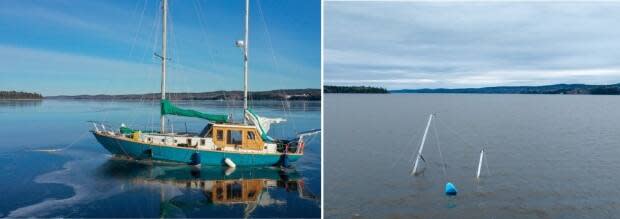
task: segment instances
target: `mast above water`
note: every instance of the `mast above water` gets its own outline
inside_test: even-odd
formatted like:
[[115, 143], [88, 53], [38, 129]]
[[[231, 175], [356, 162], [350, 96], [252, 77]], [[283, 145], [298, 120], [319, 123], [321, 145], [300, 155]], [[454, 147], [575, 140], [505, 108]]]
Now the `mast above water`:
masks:
[[[249, 0], [246, 0], [245, 9], [245, 21], [244, 30], [245, 28], [244, 35], [243, 47], [244, 65], [244, 115], [246, 114], [245, 113], [248, 108], [248, 62], [249, 34]], [[243, 116], [244, 120], [244, 124], [247, 124], [247, 118]]]
[[[246, 110], [248, 110], [248, 66], [249, 34], [249, 10], [250, 4], [249, 0], [245, 0], [245, 11], [244, 34], [244, 40], [240, 42], [238, 40], [237, 45], [243, 49], [244, 73], [243, 77], [244, 79], [244, 115]], [[162, 60], [162, 69], [161, 92], [161, 100], [166, 100], [166, 68], [167, 56], [166, 52], [167, 34], [167, 24], [168, 2], [167, 0], [162, 0], [162, 48], [161, 55], [159, 56]], [[160, 118], [160, 132], [165, 134], [165, 115], [161, 113]], [[243, 116], [244, 120], [244, 124], [248, 124], [247, 118]]]
[[411, 173], [411, 174], [415, 174], [416, 171], [419, 163], [419, 159], [420, 159], [422, 155], [422, 151], [425, 143], [429, 128], [430, 127], [433, 116], [433, 114], [430, 114], [429, 117], [424, 133], [421, 143], [421, 144], [417, 153], [416, 158], [413, 169]]
[[[162, 49], [161, 53], [162, 53], [160, 58], [162, 59], [162, 69], [161, 92], [161, 100], [165, 100], [166, 98], [166, 68], [167, 56], [166, 52], [167, 34], [167, 21], [168, 1], [166, 0], [162, 0]], [[161, 133], [165, 133], [165, 115], [162, 113], [160, 116], [160, 131]]]

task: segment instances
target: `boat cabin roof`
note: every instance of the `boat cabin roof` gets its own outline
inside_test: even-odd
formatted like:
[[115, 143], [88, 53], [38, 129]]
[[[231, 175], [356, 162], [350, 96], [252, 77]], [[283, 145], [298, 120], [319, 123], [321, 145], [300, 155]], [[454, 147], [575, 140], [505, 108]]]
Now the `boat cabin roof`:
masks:
[[257, 128], [253, 125], [249, 125], [238, 123], [213, 123], [213, 127], [231, 128], [238, 128], [251, 129], [255, 129]]

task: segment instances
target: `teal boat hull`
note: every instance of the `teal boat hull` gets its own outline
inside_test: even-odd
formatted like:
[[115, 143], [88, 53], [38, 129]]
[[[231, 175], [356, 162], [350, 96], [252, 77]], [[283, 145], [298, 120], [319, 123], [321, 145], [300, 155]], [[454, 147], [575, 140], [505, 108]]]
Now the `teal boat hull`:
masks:
[[[124, 140], [104, 135], [93, 133], [98, 142], [107, 150], [111, 153], [117, 155], [122, 155], [137, 159], [149, 159], [172, 162], [190, 164], [195, 161], [195, 152], [199, 155], [200, 165], [215, 166], [225, 166], [224, 159], [229, 158], [238, 166], [269, 166], [281, 164], [282, 154], [249, 154], [218, 151], [208, 151], [189, 148], [174, 147], [168, 146], [154, 145], [136, 142], [128, 140]], [[296, 162], [302, 155], [296, 154], [287, 154], [288, 162]]]

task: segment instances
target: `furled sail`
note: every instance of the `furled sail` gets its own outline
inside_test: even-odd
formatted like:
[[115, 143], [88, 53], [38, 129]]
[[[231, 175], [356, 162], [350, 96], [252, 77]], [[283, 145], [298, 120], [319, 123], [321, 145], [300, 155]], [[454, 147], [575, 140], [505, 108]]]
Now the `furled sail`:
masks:
[[272, 118], [262, 117], [255, 114], [255, 113], [248, 109], [245, 113], [245, 116], [250, 123], [252, 125], [256, 126], [256, 127], [260, 133], [262, 139], [266, 141], [273, 141], [274, 139], [267, 135], [268, 132], [270, 128], [271, 124], [275, 124], [286, 121], [286, 119], [280, 118]]
[[172, 104], [169, 100], [165, 99], [161, 101], [161, 114], [164, 115], [175, 115], [180, 116], [200, 118], [208, 120], [214, 122], [218, 122], [222, 123], [228, 121], [228, 116], [226, 115], [212, 114], [203, 113], [198, 111], [187, 109], [183, 109], [176, 106]]

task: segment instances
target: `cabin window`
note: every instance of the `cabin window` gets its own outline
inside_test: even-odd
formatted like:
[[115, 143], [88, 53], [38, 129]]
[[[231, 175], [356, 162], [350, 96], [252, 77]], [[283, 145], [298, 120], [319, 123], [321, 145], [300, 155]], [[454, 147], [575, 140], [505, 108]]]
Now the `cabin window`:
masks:
[[199, 136], [204, 137], [212, 137], [213, 127], [213, 126], [210, 122], [204, 129], [200, 132]]
[[150, 142], [153, 140], [149, 137], [148, 139], [147, 137], [147, 141]]
[[248, 195], [248, 199], [254, 199], [256, 197], [257, 193], [255, 190], [251, 190], [248, 194], [247, 197]]
[[161, 139], [161, 142], [165, 142], [165, 139]]
[[174, 142], [175, 143], [179, 142], [175, 139]]
[[250, 140], [255, 140], [255, 133], [252, 131], [248, 131], [247, 134], [247, 139]]
[[212, 137], [212, 130], [213, 130], [211, 126], [208, 130], [207, 135], [206, 133], [206, 137]]
[[218, 141], [222, 141], [223, 139], [223, 130], [217, 130], [217, 139]]
[[238, 130], [228, 130], [227, 135], [227, 144], [231, 144], [236, 145], [242, 144], [242, 139], [241, 141], [242, 135], [242, 131]]
[[222, 187], [218, 187], [216, 190], [216, 199], [219, 200], [224, 200], [224, 191]]
[[207, 143], [206, 142], [205, 139], [201, 139], [200, 141], [200, 145], [203, 146]]
[[227, 190], [229, 191], [229, 195], [230, 195], [229, 199], [237, 200], [241, 200], [243, 197], [243, 189], [242, 184], [238, 182], [235, 182], [227, 185]]

